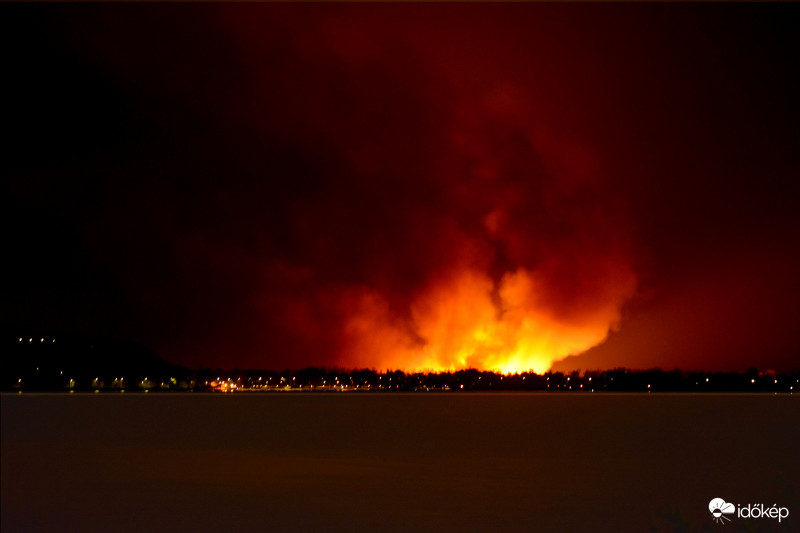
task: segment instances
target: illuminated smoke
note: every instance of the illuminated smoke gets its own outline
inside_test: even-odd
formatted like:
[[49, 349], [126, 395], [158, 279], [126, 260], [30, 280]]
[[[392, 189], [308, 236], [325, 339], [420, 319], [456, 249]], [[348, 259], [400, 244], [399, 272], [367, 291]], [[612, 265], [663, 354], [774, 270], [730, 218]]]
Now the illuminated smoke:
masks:
[[[424, 248], [442, 247], [447, 258], [424, 273], [424, 279], [403, 301], [405, 322], [393, 313], [389, 295], [376, 288], [362, 286], [342, 289], [342, 365], [435, 370], [466, 368], [496, 369], [508, 372], [525, 370], [546, 371], [555, 360], [583, 351], [603, 341], [620, 317], [620, 307], [635, 289], [635, 277], [630, 261], [623, 216], [613, 210], [623, 208], [612, 199], [604, 198], [592, 176], [570, 175], [570, 161], [551, 161], [553, 168], [548, 171], [545, 155], [538, 153], [535, 138], [529, 137], [515, 147], [481, 138], [484, 153], [470, 160], [463, 173], [443, 183], [446, 209], [429, 218], [446, 229], [446, 235]], [[392, 258], [401, 263], [405, 259], [399, 255]], [[420, 232], [410, 228], [410, 236]]]
[[[316, 167], [301, 170], [319, 177], [312, 185], [290, 194], [284, 230], [292, 245], [276, 251], [281, 257], [267, 269], [269, 279], [257, 296], [261, 308], [269, 310], [270, 335], [284, 335], [299, 354], [294, 364], [337, 364], [348, 367], [446, 370], [470, 367], [508, 371], [546, 371], [553, 362], [601, 343], [620, 320], [620, 308], [636, 289], [626, 205], [603, 185], [602, 166], [590, 148], [549, 128], [537, 114], [530, 91], [515, 83], [484, 83], [465, 89], [464, 80], [438, 69], [434, 60], [415, 53], [407, 38], [381, 27], [365, 29], [346, 19], [295, 30], [292, 64], [302, 65], [303, 77], [284, 92], [254, 66], [256, 85], [269, 86], [277, 103], [264, 114], [259, 127], [282, 131], [282, 141], [314, 154]], [[263, 62], [258, 43], [244, 43], [253, 66]]]
[[[521, 122], [498, 117], [490, 108], [474, 107], [469, 123], [452, 119], [449, 140], [431, 160], [415, 164], [411, 178], [378, 168], [370, 177], [359, 173], [360, 159], [373, 157], [366, 148], [355, 152], [348, 175], [335, 185], [348, 187], [353, 197], [323, 193], [296, 208], [296, 238], [304, 244], [302, 265], [290, 265], [282, 276], [304, 296], [285, 301], [287, 328], [299, 336], [328, 339], [310, 350], [336, 349], [332, 359], [341, 366], [441, 370], [473, 367], [509, 372], [526, 370], [545, 371], [557, 360], [585, 350], [603, 341], [620, 319], [620, 307], [635, 291], [636, 279], [632, 265], [624, 203], [605, 192], [587, 152]], [[391, 193], [407, 187], [412, 194]]]

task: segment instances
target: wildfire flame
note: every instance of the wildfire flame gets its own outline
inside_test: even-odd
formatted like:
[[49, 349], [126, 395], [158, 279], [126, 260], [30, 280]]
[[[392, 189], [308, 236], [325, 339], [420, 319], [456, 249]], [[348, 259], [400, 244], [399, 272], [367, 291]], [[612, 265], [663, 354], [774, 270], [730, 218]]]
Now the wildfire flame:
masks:
[[[311, 40], [298, 39], [293, 62], [309, 66], [309, 76], [295, 79], [298, 90], [277, 93], [266, 122], [288, 143], [297, 138], [307, 148], [306, 132], [326, 141], [318, 159], [325, 167], [291, 168], [291, 182], [307, 173], [316, 177], [284, 192], [281, 232], [267, 240], [271, 256], [255, 299], [268, 327], [262, 341], [272, 354], [285, 354], [286, 366], [333, 364], [345, 367], [439, 371], [472, 368], [510, 372], [548, 370], [555, 361], [584, 351], [602, 342], [620, 321], [622, 306], [636, 291], [630, 221], [624, 199], [618, 197], [600, 158], [569, 131], [553, 131], [546, 112], [548, 104], [528, 81], [485, 74], [477, 82], [471, 58], [463, 55], [461, 63], [403, 32], [407, 25], [379, 29], [371, 24], [356, 24], [348, 17], [318, 20], [319, 28], [296, 28]], [[263, 34], [261, 26], [241, 34], [243, 62], [260, 66]], [[321, 64], [323, 80], [332, 75], [336, 84], [318, 83], [313, 74]], [[276, 91], [272, 73], [259, 81]]]
[[440, 371], [474, 368], [512, 373], [525, 371], [546, 372], [557, 359], [583, 351], [603, 341], [619, 319], [619, 306], [632, 290], [634, 282], [631, 273], [626, 283], [619, 287], [617, 298], [590, 310], [578, 319], [561, 320], [537, 301], [536, 274], [523, 269], [504, 275], [497, 290], [497, 298], [493, 298], [494, 284], [487, 274], [475, 271], [466, 271], [449, 281], [419, 295], [411, 304], [411, 313], [416, 329], [415, 340], [391, 318], [386, 301], [378, 293], [362, 290], [345, 328], [349, 339], [347, 363], [357, 366], [368, 366], [380, 362], [381, 367], [403, 369], [409, 371], [421, 370]]

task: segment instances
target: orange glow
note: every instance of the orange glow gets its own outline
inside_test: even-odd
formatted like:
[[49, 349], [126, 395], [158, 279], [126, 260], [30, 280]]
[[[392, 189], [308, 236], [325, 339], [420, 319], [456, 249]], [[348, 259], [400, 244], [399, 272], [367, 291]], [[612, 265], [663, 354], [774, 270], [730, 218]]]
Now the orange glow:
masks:
[[238, 387], [235, 384], [222, 381], [218, 382], [213, 380], [210, 384], [211, 389], [223, 392], [225, 392], [237, 390]]
[[[603, 342], [620, 321], [622, 305], [634, 295], [637, 281], [628, 206], [605, 181], [603, 159], [578, 139], [555, 132], [544, 122], [528, 92], [509, 83], [435, 106], [443, 121], [430, 140], [438, 149], [402, 171], [377, 164], [385, 154], [372, 143], [343, 146], [354, 203], [324, 193], [298, 205], [293, 214], [297, 242], [310, 244], [307, 254], [269, 264], [264, 291], [255, 299], [272, 321], [274, 307], [280, 307], [281, 327], [271, 329], [265, 340], [287, 333], [286, 351], [294, 359], [287, 366], [334, 364], [349, 368], [445, 371], [472, 368], [509, 373], [532, 370], [541, 374], [557, 361], [585, 351]], [[329, 132], [334, 140], [340, 137], [338, 130]]]
[[381, 368], [440, 371], [474, 368], [511, 373], [531, 370], [538, 373], [546, 372], [555, 361], [587, 349], [603, 341], [620, 319], [620, 306], [633, 292], [636, 281], [631, 271], [623, 270], [617, 282], [609, 286], [607, 298], [583, 309], [579, 316], [559, 317], [543, 302], [537, 289], [539, 282], [536, 272], [520, 269], [503, 276], [493, 299], [493, 283], [488, 275], [474, 270], [467, 270], [421, 293], [412, 301], [411, 310], [417, 338], [413, 339], [390, 315], [388, 303], [377, 292], [361, 289], [348, 298], [351, 311], [346, 327], [349, 343], [348, 364], [355, 366], [374, 366], [378, 361]]

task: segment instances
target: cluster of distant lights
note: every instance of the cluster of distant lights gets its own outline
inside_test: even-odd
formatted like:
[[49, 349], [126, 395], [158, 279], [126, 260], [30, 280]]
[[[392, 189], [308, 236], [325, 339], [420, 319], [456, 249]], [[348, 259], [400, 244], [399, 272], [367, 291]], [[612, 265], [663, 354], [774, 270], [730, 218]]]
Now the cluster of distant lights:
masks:
[[[385, 388], [382, 384], [374, 385], [365, 380], [363, 384], [355, 384], [350, 377], [350, 384], [346, 384], [337, 377], [330, 383], [326, 380], [322, 380], [322, 385], [306, 384], [295, 385], [296, 377], [291, 377], [291, 383], [286, 377], [280, 377], [275, 384], [271, 383], [273, 377], [269, 377], [265, 382], [263, 377], [249, 379], [250, 384], [242, 383], [242, 378], [224, 378], [219, 375], [216, 380], [205, 381], [205, 386], [214, 391], [225, 392], [264, 390], [324, 390], [333, 390], [337, 391], [354, 390], [392, 389], [391, 385]], [[584, 389], [584, 383], [577, 384], [575, 388], [569, 383], [573, 379], [567, 375], [565, 384], [557, 384], [555, 388], [562, 388], [566, 390], [587, 390], [595, 393], [595, 388], [591, 388], [592, 376], [586, 377], [587, 387]], [[424, 390], [451, 390], [449, 386], [440, 387], [432, 386], [425, 386]], [[647, 392], [652, 392], [655, 388], [650, 384], [646, 384]], [[462, 390], [466, 387], [461, 383], [457, 390]], [[710, 383], [710, 378], [706, 377], [704, 383]], [[750, 383], [755, 384], [757, 379], [751, 379]], [[774, 384], [778, 385], [778, 379], [773, 379]], [[788, 390], [793, 391], [794, 386], [790, 386]], [[384, 376], [378, 376], [379, 382]], [[479, 376], [477, 380], [481, 380], [484, 376]], [[546, 377], [546, 381], [550, 382], [550, 377]], [[552, 387], [548, 382], [546, 388]], [[500, 376], [499, 380], [503, 381], [503, 376]], [[522, 380], [526, 380], [526, 376], [522, 376]], [[612, 376], [609, 381], [615, 381]], [[418, 386], [415, 390], [422, 390]], [[699, 386], [699, 381], [694, 384]], [[420, 377], [420, 386], [422, 382]], [[799, 384], [800, 380], [796, 380]]]
[[[238, 391], [279, 390], [303, 390], [304, 388], [302, 384], [295, 386], [282, 377], [275, 386], [269, 383], [273, 378], [268, 378], [267, 382], [263, 382], [263, 378], [259, 377], [256, 383], [249, 385], [239, 383], [241, 378], [235, 381], [231, 378], [223, 379], [219, 376], [217, 380], [205, 381], [205, 385], [212, 391], [228, 393]], [[374, 386], [367, 381], [362, 384], [345, 384], [337, 378], [329, 385], [325, 379], [322, 385], [316, 386], [312, 384], [306, 386], [305, 390], [331, 390], [335, 391], [376, 390], [392, 389], [391, 385], [385, 387], [381, 384]], [[123, 385], [124, 377], [113, 379], [112, 388], [119, 388], [119, 392], [125, 392]], [[146, 377], [138, 383], [145, 393], [155, 385], [147, 386], [150, 380]], [[434, 386], [424, 386], [425, 391], [436, 390], [451, 390], [449, 386], [438, 387]], [[74, 392], [73, 388], [76, 384], [75, 380], [70, 378], [69, 383], [70, 393]], [[92, 383], [93, 387], [98, 385], [100, 378], [96, 377]], [[573, 386], [564, 384], [564, 390], [573, 390]], [[652, 384], [647, 384], [647, 392], [653, 392]], [[22, 378], [18, 378], [18, 385], [22, 386]], [[459, 390], [464, 390], [464, 384], [459, 384]], [[166, 383], [161, 383], [161, 389], [165, 388]], [[757, 380], [751, 379], [751, 384], [755, 384]], [[774, 384], [778, 385], [778, 380], [774, 378]], [[583, 389], [582, 383], [576, 390]], [[790, 386], [788, 390], [793, 391], [794, 386]], [[175, 383], [175, 378], [170, 378], [171, 382]], [[555, 388], [561, 388], [562, 384], [558, 384]], [[95, 393], [101, 392], [99, 389], [95, 389]], [[596, 392], [593, 387], [589, 392]], [[706, 378], [705, 382], [709, 382], [709, 378]], [[423, 390], [419, 386], [416, 390]], [[590, 376], [587, 381], [592, 381]], [[800, 379], [795, 381], [800, 384]], [[61, 370], [60, 375], [65, 374]], [[479, 375], [478, 380], [483, 379]], [[297, 380], [293, 376], [292, 381]], [[549, 382], [546, 388], [550, 388]], [[571, 381], [568, 376], [567, 381]]]
[[[29, 338], [28, 341], [29, 343], [33, 343], [34, 341], [34, 339], [33, 338]], [[24, 342], [24, 338], [20, 337], [19, 340], [20, 343]], [[44, 343], [45, 342], [45, 338], [41, 338], [40, 341], [40, 343]], [[54, 337], [51, 341], [53, 343], [57, 342], [56, 341]]]
[[[205, 385], [212, 390], [222, 392], [229, 392], [251, 390], [303, 390], [305, 385], [296, 383], [296, 377], [291, 377], [291, 382], [285, 377], [281, 377], [275, 384], [271, 384], [272, 377], [267, 378], [266, 382], [261, 376], [257, 380], [251, 379], [247, 381], [253, 381], [250, 385], [241, 383], [243, 378], [238, 378], [234, 380], [231, 378], [224, 379], [218, 375], [217, 380], [205, 381]], [[351, 390], [361, 390], [384, 389], [382, 384], [375, 386], [368, 381], [364, 381], [363, 385], [354, 383], [352, 378], [350, 378], [350, 385], [340, 381], [337, 376], [329, 385], [328, 380], [322, 380], [322, 385], [306, 384], [305, 390], [336, 390], [340, 391]], [[383, 376], [378, 376], [379, 381], [382, 381]], [[387, 380], [391, 382], [391, 377]], [[429, 390], [433, 387], [428, 387]]]
[[[223, 392], [233, 392], [237, 390], [290, 389], [296, 388], [283, 377], [280, 378], [279, 383], [273, 386], [268, 383], [273, 379], [268, 377], [267, 382], [263, 382], [263, 377], [259, 377], [256, 384], [249, 386], [240, 384], [242, 378], [238, 378], [235, 382], [231, 377], [224, 381], [221, 376], [214, 380], [210, 381], [205, 381], [205, 385], [213, 390]], [[333, 383], [329, 385], [325, 379], [321, 386], [317, 386], [317, 389], [328, 390], [370, 390], [373, 388], [384, 389], [382, 384], [374, 387], [365, 380], [363, 385], [351, 383], [354, 379], [350, 378], [351, 384], [349, 385], [342, 383], [337, 376]], [[125, 378], [114, 379], [114, 383], [121, 383]], [[307, 390], [312, 390], [316, 387], [312, 384], [306, 387]], [[652, 392], [652, 386], [648, 383], [647, 388], [648, 392]], [[30, 345], [35, 341], [32, 337], [27, 339]], [[572, 385], [565, 385], [565, 389], [569, 390], [573, 389]], [[147, 377], [139, 384], [144, 386], [148, 379]], [[755, 384], [757, 379], [751, 378], [750, 383]], [[42, 336], [39, 343], [44, 343], [46, 339]], [[70, 387], [75, 383], [73, 379], [70, 379]], [[22, 343], [25, 339], [21, 336], [18, 341]], [[571, 376], [566, 377], [567, 382], [571, 382]], [[589, 382], [593, 381], [590, 375], [586, 380]], [[462, 383], [458, 388], [461, 390], [465, 389]], [[428, 390], [435, 389], [435, 387], [424, 387]], [[706, 377], [704, 382], [709, 383], [710, 379]], [[57, 339], [53, 338], [50, 343], [55, 343]], [[584, 385], [581, 383], [578, 388], [583, 389]], [[296, 389], [303, 389], [302, 383]], [[774, 384], [778, 384], [778, 380], [774, 378]], [[98, 382], [100, 378], [95, 378], [94, 383]], [[793, 391], [794, 386], [790, 386], [789, 390]], [[292, 377], [292, 382], [296, 381], [296, 377]], [[546, 377], [546, 381], [550, 382], [550, 377]], [[21, 377], [17, 383], [22, 384]], [[558, 384], [556, 388], [561, 388], [561, 384]], [[589, 390], [594, 393], [594, 387]], [[699, 381], [694, 383], [699, 386]], [[60, 371], [60, 375], [63, 375], [63, 371]], [[379, 376], [379, 380], [382, 380], [382, 376]], [[503, 376], [500, 376], [500, 380], [503, 380]], [[546, 388], [550, 388], [549, 382]], [[521, 378], [525, 380], [525, 375]], [[609, 379], [613, 381], [613, 376]], [[482, 376], [477, 377], [481, 380]], [[123, 388], [120, 392], [124, 392]]]

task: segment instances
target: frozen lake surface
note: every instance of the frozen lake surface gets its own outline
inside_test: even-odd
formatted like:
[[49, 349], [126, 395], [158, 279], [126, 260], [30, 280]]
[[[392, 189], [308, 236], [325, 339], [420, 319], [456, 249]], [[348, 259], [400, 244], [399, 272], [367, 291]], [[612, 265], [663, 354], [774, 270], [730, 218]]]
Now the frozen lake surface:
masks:
[[800, 531], [800, 399], [797, 395], [539, 394], [298, 394], [34, 394], [2, 395], [2, 532], [43, 531], [543, 531], [719, 531], [707, 508], [715, 496], [730, 502], [788, 506], [792, 514], [784, 521], [733, 518], [724, 531]]

